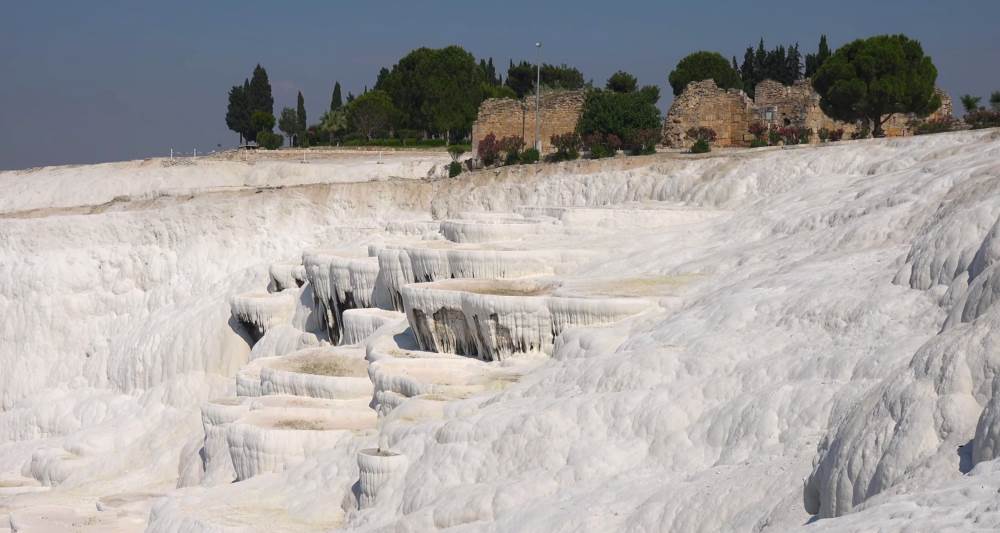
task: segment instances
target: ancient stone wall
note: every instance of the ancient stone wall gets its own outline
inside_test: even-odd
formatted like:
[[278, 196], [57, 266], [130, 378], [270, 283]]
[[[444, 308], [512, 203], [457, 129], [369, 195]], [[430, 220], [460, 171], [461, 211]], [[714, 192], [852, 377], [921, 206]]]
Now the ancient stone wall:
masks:
[[[825, 114], [819, 106], [820, 96], [812, 87], [809, 80], [805, 79], [788, 86], [772, 80], [764, 80], [755, 86], [755, 99], [751, 100], [742, 91], [719, 89], [712, 79], [690, 83], [682, 94], [674, 99], [663, 125], [663, 143], [670, 147], [687, 148], [694, 142], [684, 134], [691, 127], [709, 127], [716, 131], [717, 139], [714, 144], [719, 147], [748, 146], [752, 138], [748, 131], [751, 123], [758, 121], [775, 128], [786, 126], [808, 127], [815, 132], [822, 128], [844, 130], [846, 139], [857, 130], [857, 125], [834, 120]], [[912, 135], [914, 126], [922, 121], [912, 114], [895, 114], [885, 123], [884, 128], [888, 136]], [[929, 120], [952, 115], [953, 109], [951, 100], [945, 92], [936, 89], [942, 101], [942, 107], [926, 119]], [[811, 142], [818, 142], [818, 137], [814, 134]]]
[[[523, 138], [527, 147], [532, 147], [535, 139], [535, 97], [531, 95], [519, 100], [506, 98], [485, 100], [481, 105], [472, 132], [472, 145], [474, 155], [479, 142], [483, 138], [492, 133], [499, 139], [509, 136], [518, 136]], [[550, 139], [555, 135], [574, 131], [581, 115], [585, 96], [585, 92], [581, 90], [573, 91], [553, 91], [543, 92], [540, 98], [540, 113], [542, 154], [552, 151]]]
[[753, 102], [742, 91], [720, 89], [712, 79], [689, 83], [683, 93], [675, 98], [668, 112], [663, 128], [663, 143], [672, 147], [685, 147], [691, 144], [684, 133], [691, 127], [710, 127], [717, 133], [716, 146], [731, 146], [747, 144], [750, 139], [744, 139], [744, 135], [749, 137], [748, 126], [753, 117]]

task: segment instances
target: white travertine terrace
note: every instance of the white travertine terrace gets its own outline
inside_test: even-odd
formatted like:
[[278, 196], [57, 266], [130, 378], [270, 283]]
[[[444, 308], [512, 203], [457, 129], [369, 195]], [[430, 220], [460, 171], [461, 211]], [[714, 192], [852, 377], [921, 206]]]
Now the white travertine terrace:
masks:
[[278, 325], [289, 323], [294, 313], [296, 304], [294, 296], [289, 293], [283, 292], [279, 293], [251, 292], [231, 297], [230, 306], [232, 314], [237, 320], [257, 328], [261, 334]]
[[261, 395], [286, 394], [316, 398], [339, 399], [363, 398], [372, 396], [372, 384], [367, 378], [367, 363], [364, 358], [364, 350], [360, 348], [336, 347], [306, 349], [283, 356], [256, 360], [252, 363], [259, 368]]
[[492, 218], [487, 220], [477, 220], [459, 219], [445, 220], [441, 222], [441, 233], [447, 240], [458, 243], [480, 243], [487, 242], [517, 240], [544, 233], [558, 232], [560, 226], [550, 221], [516, 218]]
[[394, 308], [403, 311], [401, 288], [408, 283], [436, 281], [457, 278], [501, 279], [560, 273], [570, 269], [586, 257], [585, 252], [555, 248], [535, 250], [512, 249], [481, 244], [461, 245], [445, 241], [387, 247], [378, 251], [380, 271]]
[[555, 338], [568, 327], [608, 324], [654, 308], [653, 303], [637, 298], [587, 297], [553, 295], [559, 283], [547, 278], [525, 279], [515, 280], [493, 280], [457, 279], [406, 285], [402, 292], [408, 320], [422, 349], [477, 356], [487, 361], [506, 359], [518, 353], [540, 352], [551, 354]]
[[407, 464], [406, 456], [401, 454], [378, 448], [362, 449], [358, 454], [359, 480], [359, 509], [365, 509], [375, 504], [378, 494], [394, 484], [398, 485], [398, 477], [405, 475]]
[[351, 309], [344, 312], [343, 316], [344, 334], [341, 340], [343, 345], [350, 345], [362, 342], [372, 335], [376, 330], [388, 324], [406, 321], [405, 313], [375, 308], [362, 308], [360, 309]]
[[534, 219], [552, 218], [566, 225], [651, 228], [699, 222], [718, 216], [724, 212], [719, 210], [685, 206], [663, 206], [647, 204], [641, 204], [634, 206], [627, 205], [600, 207], [567, 207], [521, 206], [516, 208], [516, 212], [527, 218]]
[[305, 267], [300, 263], [286, 262], [272, 264], [269, 268], [269, 275], [271, 282], [272, 292], [280, 292], [286, 289], [293, 289], [302, 286], [307, 280], [305, 272]]
[[421, 358], [393, 357], [378, 360], [370, 364], [368, 370], [374, 389], [374, 408], [381, 414], [386, 414], [408, 398], [430, 394], [451, 399], [463, 399], [488, 390], [497, 391], [517, 380], [519, 374], [516, 370], [498, 367], [473, 358], [463, 357], [436, 357]]
[[271, 328], [256, 342], [250, 352], [249, 360], [281, 355], [307, 348], [320, 346], [321, 340], [313, 333], [303, 331], [291, 325], [283, 324]]
[[374, 432], [376, 417], [374, 411], [367, 409], [332, 411], [320, 409], [302, 409], [291, 412], [284, 410], [267, 408], [252, 411], [225, 427], [227, 441], [237, 481], [245, 480], [259, 474], [270, 472], [280, 472], [324, 449], [336, 447], [353, 439], [356, 435]]
[[245, 416], [250, 411], [250, 403], [249, 398], [241, 397], [226, 397], [213, 400], [203, 404], [201, 408], [203, 429], [205, 437], [202, 448], [199, 454], [202, 460], [202, 484], [211, 485], [223, 483], [229, 483], [236, 479], [236, 475], [232, 462], [226, 437], [225, 426]]
[[390, 221], [386, 223], [386, 232], [390, 234], [414, 236], [433, 235], [438, 235], [440, 228], [440, 221], [432, 220], [428, 221]]
[[340, 328], [340, 334], [343, 335], [343, 314], [345, 310], [361, 308], [370, 308], [382, 306], [389, 307], [388, 298], [383, 288], [378, 286], [379, 270], [379, 263], [377, 257], [368, 256], [362, 257], [352, 257], [336, 256], [331, 259], [330, 264], [333, 301], [335, 317]]

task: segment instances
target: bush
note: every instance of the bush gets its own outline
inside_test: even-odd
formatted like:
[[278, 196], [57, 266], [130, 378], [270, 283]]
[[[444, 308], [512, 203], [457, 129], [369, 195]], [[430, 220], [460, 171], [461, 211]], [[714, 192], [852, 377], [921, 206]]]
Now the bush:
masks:
[[769, 146], [767, 142], [768, 141], [766, 141], [762, 139], [755, 139], [751, 141], [750, 147], [753, 148], [765, 147]]
[[[656, 145], [661, 141], [661, 133], [659, 129], [640, 129], [634, 131], [631, 138], [628, 143], [632, 148], [632, 155], [646, 155], [655, 153]], [[611, 143], [609, 135], [609, 147]]]
[[1000, 127], [1000, 111], [982, 108], [966, 114], [963, 118], [966, 123], [974, 129], [978, 129], [996, 127]]
[[941, 117], [917, 123], [914, 128], [914, 135], [921, 135], [948, 132], [961, 128], [959, 122], [951, 117]]
[[690, 152], [693, 154], [698, 154], [707, 153], [711, 151], [711, 147], [708, 141], [703, 139], [699, 139], [693, 144]]
[[491, 166], [499, 159], [501, 151], [499, 143], [497, 140], [495, 135], [491, 133], [484, 137], [479, 143], [477, 149], [479, 159], [483, 162], [483, 165], [488, 167]]
[[830, 131], [830, 142], [834, 142], [842, 140], [845, 132], [843, 128], [838, 128], [838, 129]]
[[851, 134], [851, 138], [855, 140], [862, 139], [866, 139], [870, 137], [871, 133], [870, 127], [866, 124], [865, 124], [856, 130]]
[[453, 161], [448, 165], [449, 177], [453, 178], [457, 176], [462, 172], [462, 165], [457, 161]]
[[283, 143], [283, 137], [280, 135], [266, 130], [262, 130], [257, 134], [256, 143], [261, 147], [270, 150], [275, 150], [281, 147]]
[[573, 132], [569, 132], [564, 134], [551, 136], [550, 143], [556, 148], [556, 152], [546, 158], [550, 161], [557, 161], [574, 160], [579, 157], [579, 151], [582, 146], [582, 141], [579, 134]]
[[[619, 149], [630, 151], [643, 151], [649, 148], [647, 136], [638, 134], [643, 130], [660, 131], [660, 115], [655, 103], [654, 91], [643, 89], [634, 92], [622, 93], [603, 90], [593, 90], [588, 92], [577, 128], [579, 134], [588, 138], [588, 145], [600, 144], [604, 150], [612, 154]], [[592, 151], [594, 146], [588, 146]]]
[[687, 137], [696, 141], [701, 140], [709, 143], [714, 142], [717, 138], [717, 134], [712, 128], [704, 127], [691, 127], [686, 132]]
[[756, 141], [757, 140], [763, 141], [765, 139], [765, 135], [769, 130], [768, 126], [763, 123], [758, 121], [750, 124], [748, 130], [754, 137]]
[[602, 144], [596, 144], [590, 147], [590, 159], [598, 159], [610, 157], [614, 156], [615, 152], [612, 151], [608, 148]]
[[534, 148], [529, 148], [521, 153], [520, 163], [525, 164], [531, 164], [536, 163], [540, 160], [540, 155], [538, 150]]
[[520, 161], [520, 153], [525, 145], [524, 140], [518, 136], [509, 136], [502, 139], [498, 142], [500, 151], [504, 153], [504, 164], [509, 165], [518, 164]]
[[830, 129], [823, 127], [818, 130], [817, 134], [820, 141], [824, 143], [828, 141], [830, 137]]
[[467, 151], [465, 145], [452, 145], [448, 147], [448, 152], [451, 157], [453, 162], [457, 162], [460, 157]]
[[773, 146], [778, 144], [782, 139], [781, 135], [777, 129], [772, 129], [768, 131], [767, 141], [768, 139], [768, 144]]

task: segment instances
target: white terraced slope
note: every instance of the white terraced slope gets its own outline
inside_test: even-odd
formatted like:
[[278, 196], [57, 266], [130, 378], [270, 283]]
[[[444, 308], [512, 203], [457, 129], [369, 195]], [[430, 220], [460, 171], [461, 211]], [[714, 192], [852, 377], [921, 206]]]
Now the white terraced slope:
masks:
[[379, 164], [377, 154], [321, 161], [152, 161], [0, 173], [0, 285], [0, 531], [174, 532], [437, 531], [959, 531], [1000, 529], [996, 500], [1000, 482], [1000, 130], [691, 156], [674, 154], [515, 167], [439, 179], [442, 157], [397, 154]]

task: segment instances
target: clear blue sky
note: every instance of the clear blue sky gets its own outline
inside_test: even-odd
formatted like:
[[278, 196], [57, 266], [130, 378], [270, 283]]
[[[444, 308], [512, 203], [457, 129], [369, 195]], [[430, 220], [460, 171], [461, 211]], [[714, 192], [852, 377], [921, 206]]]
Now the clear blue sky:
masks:
[[334, 80], [355, 93], [372, 84], [380, 67], [389, 66], [413, 47], [456, 44], [505, 68], [510, 58], [534, 60], [533, 42], [543, 40], [543, 61], [574, 65], [598, 84], [619, 67], [636, 74], [642, 84], [660, 84], [664, 97], [661, 108], [669, 103], [666, 74], [686, 53], [703, 48], [742, 58], [743, 49], [763, 35], [768, 45], [799, 42], [803, 53], [814, 51], [820, 33], [828, 34], [832, 48], [852, 39], [882, 33], [905, 33], [920, 40], [939, 68], [938, 83], [954, 97], [966, 93], [985, 95], [1000, 88], [1000, 0], [731, 1], [553, 2], [508, 0], [500, 2], [454, 1], [275, 1], [146, 2], [35, 0], [5, 3], [0, 29], [0, 169], [67, 163], [84, 163], [164, 155], [171, 149], [202, 151], [235, 144], [238, 137], [224, 126], [227, 89], [247, 77], [258, 61], [268, 70], [274, 91], [276, 115], [283, 106], [294, 106], [296, 92], [302, 90], [311, 122], [327, 107]]

